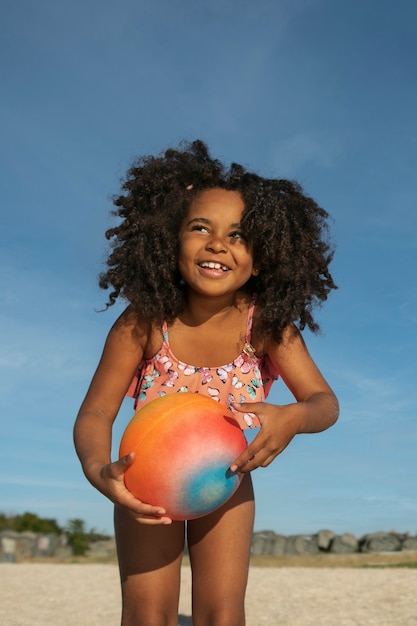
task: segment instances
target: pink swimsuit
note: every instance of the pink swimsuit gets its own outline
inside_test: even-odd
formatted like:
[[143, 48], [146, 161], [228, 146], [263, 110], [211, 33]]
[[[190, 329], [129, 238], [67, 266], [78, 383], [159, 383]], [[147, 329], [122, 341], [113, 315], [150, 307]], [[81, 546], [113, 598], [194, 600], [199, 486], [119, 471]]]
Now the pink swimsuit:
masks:
[[161, 349], [153, 358], [143, 360], [127, 392], [127, 396], [135, 398], [134, 407], [136, 411], [155, 398], [174, 392], [186, 392], [201, 393], [227, 405], [234, 415], [242, 429], [253, 428], [260, 426], [259, 420], [253, 414], [236, 412], [231, 406], [231, 402], [264, 402], [273, 382], [278, 379], [278, 374], [267, 354], [257, 357], [250, 342], [254, 307], [255, 303], [253, 299], [249, 306], [244, 347], [242, 351], [234, 361], [226, 365], [218, 367], [195, 367], [178, 360], [170, 350], [168, 332], [166, 321], [162, 325], [163, 341]]

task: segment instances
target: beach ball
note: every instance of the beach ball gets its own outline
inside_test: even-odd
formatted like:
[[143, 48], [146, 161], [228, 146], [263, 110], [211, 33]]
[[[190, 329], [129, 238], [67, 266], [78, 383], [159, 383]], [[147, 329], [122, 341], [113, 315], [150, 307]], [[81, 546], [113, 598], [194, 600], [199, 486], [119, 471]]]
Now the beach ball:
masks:
[[152, 400], [137, 412], [128, 424], [122, 436], [119, 453], [121, 458], [134, 450], [135, 460], [125, 473], [125, 486], [140, 501], [165, 508], [168, 516], [175, 520], [189, 520], [203, 516], [217, 509], [233, 495], [242, 480], [242, 475], [229, 471], [230, 464], [243, 452], [247, 445], [244, 434], [231, 413], [225, 405], [206, 396], [187, 392], [175, 392]]

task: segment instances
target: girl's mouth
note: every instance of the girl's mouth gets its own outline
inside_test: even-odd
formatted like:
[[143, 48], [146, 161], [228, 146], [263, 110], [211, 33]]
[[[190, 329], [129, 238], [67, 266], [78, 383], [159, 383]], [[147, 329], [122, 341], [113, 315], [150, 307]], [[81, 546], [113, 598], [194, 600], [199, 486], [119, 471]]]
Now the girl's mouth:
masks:
[[213, 262], [209, 261], [211, 262], [202, 262], [198, 264], [200, 268], [206, 269], [215, 270], [219, 271], [220, 270], [224, 272], [229, 271], [230, 268], [227, 266], [217, 262]]

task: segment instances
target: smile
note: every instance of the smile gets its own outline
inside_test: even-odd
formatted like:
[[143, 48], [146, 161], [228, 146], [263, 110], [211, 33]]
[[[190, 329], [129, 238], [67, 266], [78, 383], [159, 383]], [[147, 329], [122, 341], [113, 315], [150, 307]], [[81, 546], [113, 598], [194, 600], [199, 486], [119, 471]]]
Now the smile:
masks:
[[225, 271], [223, 272], [229, 271], [229, 267], [219, 263], [215, 262], [203, 262], [198, 264], [201, 268], [205, 268], [209, 269], [220, 270]]

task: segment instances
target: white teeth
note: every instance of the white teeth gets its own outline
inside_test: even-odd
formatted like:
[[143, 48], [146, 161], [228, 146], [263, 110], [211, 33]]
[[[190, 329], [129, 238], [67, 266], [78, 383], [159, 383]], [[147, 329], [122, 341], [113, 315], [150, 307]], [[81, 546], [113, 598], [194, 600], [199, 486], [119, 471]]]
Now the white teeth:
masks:
[[218, 269], [216, 270], [222, 269], [223, 271], [227, 271], [228, 269], [229, 268], [225, 266], [215, 262], [204, 262], [200, 264], [201, 267], [205, 268], [214, 269]]

